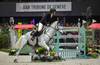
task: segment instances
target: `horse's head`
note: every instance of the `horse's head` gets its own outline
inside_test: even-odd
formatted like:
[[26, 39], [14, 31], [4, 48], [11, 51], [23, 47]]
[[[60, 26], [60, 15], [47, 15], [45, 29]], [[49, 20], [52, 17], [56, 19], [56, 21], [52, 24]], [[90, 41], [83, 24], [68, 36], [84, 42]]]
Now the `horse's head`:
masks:
[[59, 31], [62, 35], [63, 32], [61, 28], [60, 29], [58, 25], [59, 21], [56, 21], [52, 23], [51, 26], [51, 27], [57, 31]]

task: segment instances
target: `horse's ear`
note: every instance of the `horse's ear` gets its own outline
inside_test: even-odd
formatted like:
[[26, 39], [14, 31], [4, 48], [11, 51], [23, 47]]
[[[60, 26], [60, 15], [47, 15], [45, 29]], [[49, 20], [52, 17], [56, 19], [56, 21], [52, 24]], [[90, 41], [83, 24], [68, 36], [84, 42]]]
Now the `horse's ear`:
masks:
[[[59, 23], [57, 23], [57, 26], [56, 25], [57, 29], [59, 29], [60, 24]], [[58, 21], [59, 22], [59, 21]]]
[[59, 30], [58, 24], [56, 27], [57, 30]]
[[56, 29], [58, 29], [58, 25], [57, 24]]

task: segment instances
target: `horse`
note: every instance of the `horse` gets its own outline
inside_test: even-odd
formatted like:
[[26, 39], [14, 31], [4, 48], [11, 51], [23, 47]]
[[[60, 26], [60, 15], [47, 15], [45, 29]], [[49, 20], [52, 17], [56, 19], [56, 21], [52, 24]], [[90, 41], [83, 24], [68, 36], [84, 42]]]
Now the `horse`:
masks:
[[[58, 21], [54, 21], [56, 22], [53, 22], [50, 26], [46, 28], [43, 32], [38, 38], [38, 45], [44, 48], [49, 52], [50, 50], [49, 46], [47, 45], [49, 42], [52, 37], [53, 39], [53, 37], [58, 29], [57, 27], [58, 23]], [[36, 43], [36, 39], [35, 37], [32, 41], [31, 37], [32, 39], [31, 33], [34, 31], [30, 31], [20, 37], [16, 44], [16, 47], [15, 48], [19, 48], [19, 49], [16, 53], [15, 57], [14, 62], [17, 62], [17, 59], [19, 54], [21, 50], [27, 43], [27, 40], [33, 49], [32, 52], [33, 55], [35, 52], [35, 50], [34, 50]], [[19, 43], [21, 45], [18, 47]]]

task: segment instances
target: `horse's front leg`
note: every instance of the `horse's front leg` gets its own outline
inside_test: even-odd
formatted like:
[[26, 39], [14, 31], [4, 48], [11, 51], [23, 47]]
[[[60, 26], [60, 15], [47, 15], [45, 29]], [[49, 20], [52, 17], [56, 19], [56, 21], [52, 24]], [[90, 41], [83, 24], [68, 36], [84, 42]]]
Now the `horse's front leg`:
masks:
[[42, 41], [38, 43], [39, 45], [40, 46], [44, 48], [45, 48], [49, 53], [50, 49], [46, 43], [45, 41]]

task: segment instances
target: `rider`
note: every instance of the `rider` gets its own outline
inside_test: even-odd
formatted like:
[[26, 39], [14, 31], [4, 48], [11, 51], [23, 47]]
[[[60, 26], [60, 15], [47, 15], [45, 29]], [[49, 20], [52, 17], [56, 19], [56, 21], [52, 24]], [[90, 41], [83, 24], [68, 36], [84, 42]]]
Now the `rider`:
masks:
[[37, 28], [37, 32], [35, 32], [33, 36], [40, 36], [42, 34], [43, 30], [44, 27], [47, 26], [51, 25], [54, 21], [57, 21], [57, 18], [55, 17], [56, 9], [53, 8], [51, 9], [50, 10], [40, 21], [37, 25], [38, 25]]

